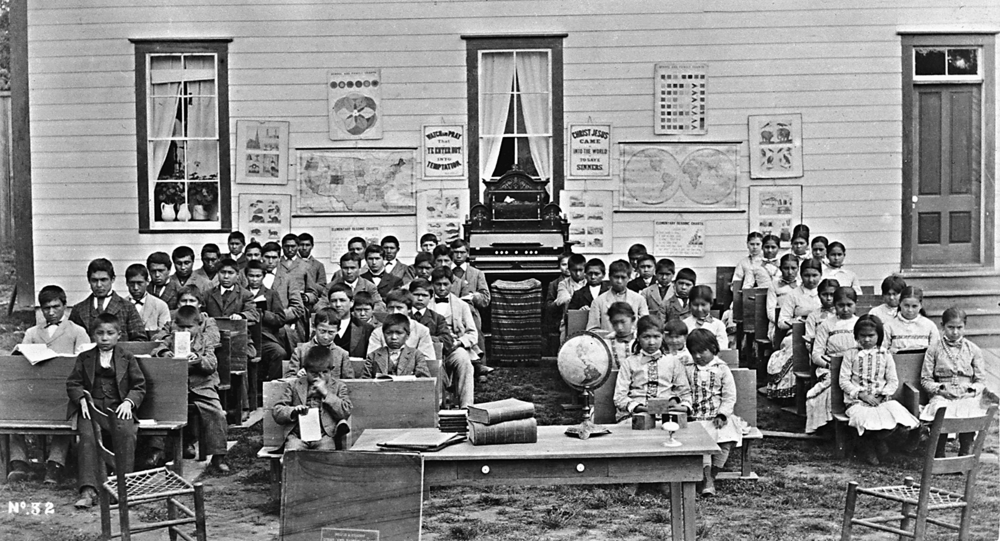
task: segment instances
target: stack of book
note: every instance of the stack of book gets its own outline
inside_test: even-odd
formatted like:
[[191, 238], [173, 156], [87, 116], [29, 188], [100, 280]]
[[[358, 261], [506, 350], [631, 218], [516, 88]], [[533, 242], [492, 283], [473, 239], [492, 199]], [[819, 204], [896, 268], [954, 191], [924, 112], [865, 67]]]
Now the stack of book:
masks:
[[537, 439], [537, 423], [534, 417], [535, 411], [532, 403], [511, 398], [493, 402], [472, 405], [468, 407], [468, 432], [469, 442], [475, 445], [482, 445], [520, 443], [535, 443]]
[[442, 432], [453, 433], [466, 433], [468, 429], [467, 426], [467, 414], [466, 410], [441, 410], [439, 413], [439, 428]]

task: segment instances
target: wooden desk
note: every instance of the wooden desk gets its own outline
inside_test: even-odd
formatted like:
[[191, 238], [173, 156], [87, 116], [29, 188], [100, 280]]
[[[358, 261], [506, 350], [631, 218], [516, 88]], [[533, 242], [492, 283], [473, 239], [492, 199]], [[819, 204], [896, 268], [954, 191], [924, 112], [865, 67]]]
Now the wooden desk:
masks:
[[[424, 485], [429, 486], [540, 485], [641, 483], [670, 483], [672, 535], [674, 540], [694, 540], [696, 536], [695, 499], [695, 483], [703, 479], [703, 454], [717, 454], [721, 450], [700, 425], [691, 424], [687, 429], [677, 432], [675, 436], [683, 445], [676, 447], [663, 447], [667, 435], [663, 430], [634, 431], [629, 427], [612, 426], [612, 434], [586, 440], [571, 438], [565, 435], [566, 426], [538, 426], [538, 441], [534, 444], [521, 444], [474, 446], [466, 442], [432, 453], [424, 453]], [[350, 451], [379, 451], [377, 444], [408, 432], [438, 431], [434, 429], [369, 429], [364, 432]]]

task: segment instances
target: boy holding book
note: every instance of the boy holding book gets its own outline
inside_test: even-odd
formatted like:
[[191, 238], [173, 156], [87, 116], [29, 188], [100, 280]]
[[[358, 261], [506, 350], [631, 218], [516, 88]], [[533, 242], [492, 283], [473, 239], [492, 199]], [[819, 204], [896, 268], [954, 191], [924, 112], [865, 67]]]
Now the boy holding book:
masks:
[[[305, 375], [298, 377], [285, 387], [282, 397], [275, 405], [272, 415], [275, 421], [282, 426], [285, 437], [285, 451], [306, 449], [327, 450], [337, 450], [336, 440], [350, 430], [348, 421], [352, 408], [346, 385], [332, 374], [335, 364], [331, 349], [316, 347], [309, 350], [304, 357], [303, 364]], [[303, 441], [298, 422], [301, 415], [306, 413], [312, 408], [318, 408], [321, 433], [321, 438], [317, 441]]]

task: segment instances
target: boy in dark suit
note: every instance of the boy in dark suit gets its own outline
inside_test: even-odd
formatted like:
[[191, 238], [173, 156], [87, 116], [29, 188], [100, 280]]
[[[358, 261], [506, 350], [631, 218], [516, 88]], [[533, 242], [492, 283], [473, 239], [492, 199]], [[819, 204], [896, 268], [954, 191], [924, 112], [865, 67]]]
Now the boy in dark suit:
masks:
[[146, 267], [149, 274], [150, 282], [147, 288], [147, 292], [165, 302], [170, 310], [176, 309], [180, 286], [176, 280], [172, 280], [170, 274], [172, 263], [170, 256], [164, 252], [154, 252], [147, 257], [146, 263]]
[[219, 285], [205, 294], [204, 309], [209, 316], [215, 318], [226, 318], [235, 320], [244, 319], [253, 324], [259, 321], [259, 315], [252, 297], [250, 293], [237, 283], [238, 265], [235, 260], [227, 258], [219, 262], [217, 274]]
[[[352, 408], [346, 385], [333, 376], [332, 369], [334, 363], [329, 350], [322, 348], [312, 348], [303, 361], [305, 375], [298, 377], [287, 385], [281, 398], [275, 405], [272, 414], [275, 421], [282, 426], [285, 437], [284, 449], [288, 451], [308, 449], [323, 450], [338, 450], [336, 441], [350, 430], [348, 421]], [[298, 416], [306, 412], [311, 408], [320, 408], [321, 440], [310, 442], [302, 441], [298, 426]]]
[[661, 315], [664, 321], [668, 321], [672, 319], [686, 319], [690, 314], [690, 308], [688, 299], [691, 289], [695, 286], [697, 277], [695, 271], [689, 268], [682, 268], [676, 275], [674, 282], [673, 294], [664, 304], [662, 308], [663, 312]]
[[347, 284], [339, 283], [331, 286], [328, 293], [328, 307], [334, 311], [337, 330], [337, 334], [333, 342], [342, 349], [346, 350], [350, 357], [364, 358], [368, 355], [367, 346], [374, 327], [351, 316], [351, 312], [353, 305], [354, 293]]
[[224, 256], [236, 261], [241, 271], [245, 266], [247, 259], [245, 252], [246, 242], [246, 237], [241, 231], [231, 231], [227, 238], [227, 245], [230, 251]]
[[410, 322], [408, 317], [402, 314], [388, 314], [382, 326], [383, 334], [386, 345], [367, 355], [363, 378], [375, 378], [379, 373], [393, 376], [400, 375], [415, 375], [419, 377], [431, 377], [425, 356], [414, 348], [406, 346], [410, 331]]
[[391, 290], [402, 286], [402, 279], [386, 271], [385, 250], [379, 245], [371, 244], [365, 250], [365, 260], [368, 266], [368, 270], [361, 274], [361, 278], [369, 281], [375, 284], [377, 290], [383, 301]]
[[585, 271], [586, 285], [575, 292], [571, 298], [566, 310], [589, 310], [593, 300], [603, 293], [610, 289], [610, 284], [604, 281], [606, 269], [604, 262], [596, 257], [586, 262]]
[[121, 326], [117, 315], [105, 311], [94, 318], [91, 334], [96, 347], [78, 354], [74, 368], [66, 382], [69, 400], [68, 417], [79, 414], [82, 418], [77, 421], [80, 440], [77, 451], [78, 461], [78, 485], [81, 498], [74, 504], [78, 508], [89, 508], [95, 503], [97, 482], [96, 471], [99, 461], [96, 437], [91, 422], [90, 405], [110, 414], [113, 428], [110, 434], [115, 452], [124, 455], [126, 471], [116, 473], [124, 474], [133, 470], [137, 427], [134, 416], [145, 395], [145, 378], [136, 360], [130, 353], [116, 347], [121, 331]]
[[[183, 305], [176, 310], [170, 333], [160, 336], [164, 343], [150, 354], [159, 357], [174, 356], [176, 332], [189, 332], [191, 352], [188, 357], [188, 403], [195, 408], [194, 418], [189, 418], [184, 437], [186, 444], [183, 458], [195, 458], [195, 442], [199, 437], [203, 440], [207, 454], [212, 455], [211, 466], [225, 474], [230, 468], [223, 462], [227, 452], [226, 439], [227, 425], [225, 412], [222, 408], [218, 392], [219, 381], [215, 351], [221, 343], [217, 327], [203, 325], [203, 316], [195, 306]], [[213, 332], [202, 332], [212, 328]]]
[[442, 347], [443, 367], [442, 377], [446, 386], [453, 389], [458, 399], [458, 407], [463, 408], [473, 403], [474, 387], [474, 369], [469, 351], [462, 347], [456, 347], [456, 340], [447, 319], [429, 306], [434, 294], [433, 286], [429, 281], [419, 278], [411, 282], [409, 289], [413, 298], [413, 306], [412, 319], [426, 326], [434, 343], [440, 343]]
[[637, 257], [636, 269], [639, 275], [627, 282], [627, 289], [637, 293], [641, 293], [646, 288], [654, 284], [656, 261], [653, 255], [645, 254]]
[[260, 314], [261, 336], [261, 363], [264, 367], [260, 372], [267, 380], [280, 379], [281, 375], [281, 361], [287, 357], [286, 340], [284, 329], [285, 324], [295, 321], [295, 315], [294, 311], [286, 309], [277, 293], [263, 285], [264, 272], [263, 267], [259, 261], [249, 260], [244, 271], [247, 282], [247, 289]]
[[325, 291], [328, 282], [325, 265], [311, 255], [314, 247], [314, 237], [308, 232], [297, 235], [297, 249], [300, 261], [305, 267], [307, 272], [318, 291]]
[[385, 265], [385, 271], [402, 279], [405, 287], [413, 276], [409, 274], [409, 266], [398, 259], [399, 247], [399, 242], [397, 238], [391, 234], [382, 238], [380, 244], [384, 251]]
[[112, 289], [115, 279], [115, 273], [113, 265], [108, 259], [100, 258], [90, 262], [87, 271], [87, 277], [91, 288], [92, 294], [73, 307], [69, 319], [78, 325], [86, 329], [93, 328], [98, 316], [103, 313], [109, 313], [115, 315], [118, 320], [127, 340], [134, 341], [144, 341], [148, 339], [145, 324], [133, 304], [118, 296]]

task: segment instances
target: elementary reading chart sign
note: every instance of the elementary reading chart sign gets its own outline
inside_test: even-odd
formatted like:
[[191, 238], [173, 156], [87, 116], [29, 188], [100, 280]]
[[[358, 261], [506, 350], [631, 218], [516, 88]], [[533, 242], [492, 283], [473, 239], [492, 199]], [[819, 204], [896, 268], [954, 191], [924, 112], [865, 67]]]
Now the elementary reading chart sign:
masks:
[[466, 149], [464, 136], [465, 130], [463, 125], [424, 125], [423, 130], [423, 178], [465, 178]]
[[611, 178], [610, 159], [611, 125], [605, 124], [582, 124], [569, 126], [570, 143], [570, 167], [569, 176], [575, 178]]

